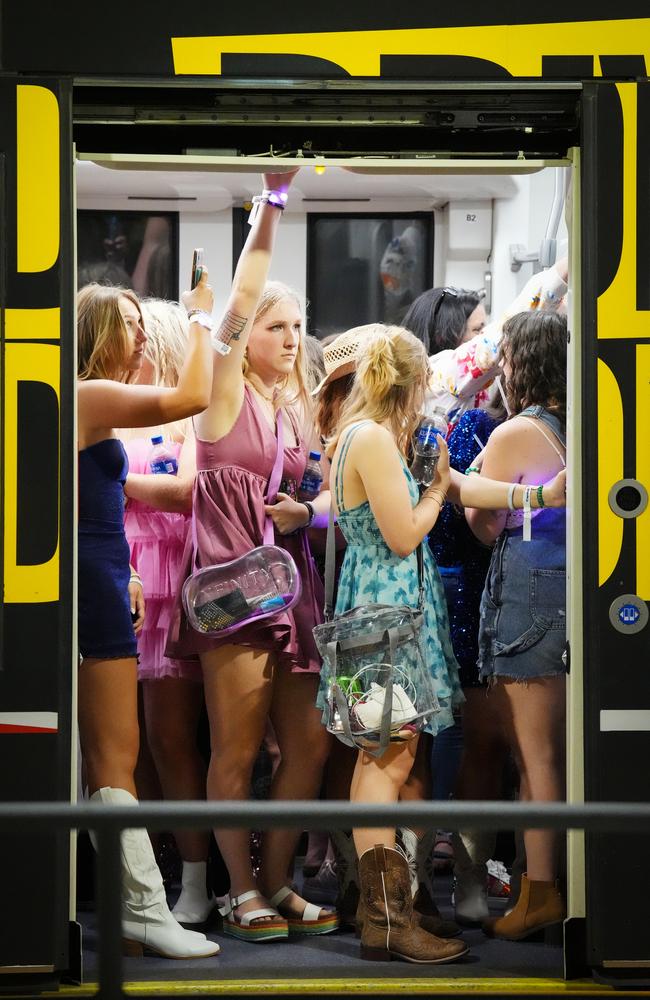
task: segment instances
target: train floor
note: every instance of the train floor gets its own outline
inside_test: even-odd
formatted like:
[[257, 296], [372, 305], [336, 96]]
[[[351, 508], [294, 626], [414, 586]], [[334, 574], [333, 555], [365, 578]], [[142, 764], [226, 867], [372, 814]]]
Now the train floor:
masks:
[[[430, 966], [401, 962], [370, 962], [360, 958], [358, 941], [353, 933], [344, 931], [312, 938], [259, 944], [242, 942], [223, 934], [218, 917], [203, 928], [205, 933], [220, 944], [221, 950], [217, 956], [205, 960], [173, 961], [150, 957], [123, 959], [123, 977], [127, 983], [172, 981], [248, 980], [268, 984], [281, 979], [415, 979], [448, 978], [461, 979], [526, 979], [557, 980], [563, 977], [563, 956], [560, 938], [556, 935], [533, 941], [513, 943], [488, 939], [480, 929], [465, 930], [463, 936], [470, 948], [469, 954], [456, 962], [440, 966]], [[98, 961], [96, 920], [92, 910], [77, 914], [83, 929], [83, 969], [85, 982], [96, 982]], [[451, 877], [436, 878], [437, 902], [443, 915], [451, 917]], [[493, 900], [491, 908], [495, 914], [505, 908], [505, 901]]]

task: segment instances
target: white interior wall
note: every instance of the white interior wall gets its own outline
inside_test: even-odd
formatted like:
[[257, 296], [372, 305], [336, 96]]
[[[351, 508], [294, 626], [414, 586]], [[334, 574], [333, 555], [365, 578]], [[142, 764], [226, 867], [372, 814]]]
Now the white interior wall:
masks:
[[[534, 174], [513, 177], [518, 192], [511, 198], [495, 198], [492, 202], [492, 253], [489, 259], [454, 261], [447, 258], [449, 231], [449, 204], [434, 208], [431, 198], [375, 199], [352, 206], [345, 202], [313, 203], [309, 209], [321, 212], [395, 212], [432, 211], [434, 216], [434, 266], [431, 285], [452, 285], [468, 288], [484, 287], [486, 269], [492, 272], [492, 316], [499, 316], [539, 265], [524, 264], [517, 273], [510, 269], [509, 247], [511, 243], [524, 244], [527, 250], [537, 249], [544, 235], [553, 198], [555, 170], [549, 169]], [[204, 247], [217, 309], [223, 306], [229, 291], [232, 272], [232, 228], [230, 207], [213, 209], [209, 212], [188, 210], [179, 212], [179, 293], [187, 287], [193, 247]], [[270, 276], [285, 282], [295, 288], [304, 300], [306, 294], [307, 250], [307, 212], [301, 207], [286, 211], [279, 230]], [[82, 208], [124, 208], [122, 202], [84, 196], [79, 202]], [[563, 217], [558, 234], [558, 257], [567, 250], [567, 231]], [[157, 207], [169, 210], [169, 204], [138, 204], [129, 207], [151, 210]]]

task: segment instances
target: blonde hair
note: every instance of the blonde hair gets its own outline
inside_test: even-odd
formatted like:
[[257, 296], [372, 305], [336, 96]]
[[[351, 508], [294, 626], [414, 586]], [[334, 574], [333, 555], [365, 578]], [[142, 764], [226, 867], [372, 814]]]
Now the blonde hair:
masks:
[[128, 381], [131, 376], [128, 370], [130, 347], [127, 330], [119, 308], [119, 298], [124, 297], [130, 300], [137, 308], [142, 324], [143, 318], [139, 300], [135, 292], [127, 288], [90, 283], [80, 290], [77, 299], [77, 321], [78, 353], [77, 376], [79, 380], [104, 379]]
[[379, 423], [388, 423], [400, 451], [406, 455], [413, 434], [420, 418], [428, 377], [428, 360], [423, 344], [405, 328], [375, 324], [374, 330], [365, 342], [357, 359], [357, 370], [351, 392], [341, 409], [337, 429], [328, 442], [327, 453], [332, 456], [344, 427], [360, 420], [369, 419]]
[[[153, 298], [142, 300], [141, 305], [147, 336], [145, 355], [153, 370], [151, 384], [158, 387], [175, 388], [187, 353], [189, 333], [189, 324], [186, 311], [179, 303]], [[181, 420], [165, 425], [163, 429], [169, 437], [176, 440], [185, 438], [188, 428], [188, 420]]]
[[[304, 327], [303, 326], [298, 346], [295, 362], [290, 374], [286, 376], [278, 386], [279, 392], [276, 402], [278, 407], [289, 406], [296, 407], [306, 425], [313, 421], [313, 408], [308, 386], [308, 382]], [[253, 327], [274, 307], [283, 301], [289, 299], [295, 302], [303, 316], [303, 305], [297, 292], [289, 286], [279, 281], [270, 281], [266, 284], [258, 305], [253, 322]], [[249, 369], [247, 358], [244, 356], [243, 367], [244, 377], [246, 377]]]

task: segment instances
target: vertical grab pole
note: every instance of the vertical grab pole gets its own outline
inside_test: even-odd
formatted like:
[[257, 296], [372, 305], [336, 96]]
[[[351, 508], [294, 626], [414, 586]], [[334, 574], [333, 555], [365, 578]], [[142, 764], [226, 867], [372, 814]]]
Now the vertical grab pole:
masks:
[[103, 1000], [123, 1000], [124, 996], [122, 985], [122, 940], [121, 917], [122, 889], [120, 853], [120, 829], [110, 825], [97, 829], [96, 836], [98, 855], [97, 861], [98, 871], [98, 922], [97, 933], [99, 957], [99, 997]]

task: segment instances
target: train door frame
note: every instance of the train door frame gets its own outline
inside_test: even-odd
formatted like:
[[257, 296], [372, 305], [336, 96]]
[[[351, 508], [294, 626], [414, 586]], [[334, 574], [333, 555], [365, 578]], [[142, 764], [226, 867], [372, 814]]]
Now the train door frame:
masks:
[[[635, 174], [630, 182], [631, 164], [644, 153], [648, 141], [637, 134], [637, 110], [647, 124], [649, 84], [645, 81], [618, 83], [607, 81], [584, 83], [582, 103], [585, 108], [585, 138], [581, 146], [582, 156], [573, 162], [583, 179], [579, 213], [574, 211], [572, 253], [580, 243], [584, 268], [579, 286], [574, 262], [572, 285], [574, 320], [572, 339], [579, 328], [583, 330], [581, 365], [572, 374], [582, 402], [593, 416], [598, 412], [595, 362], [600, 349], [608, 349], [608, 339], [620, 337], [619, 350], [609, 357], [609, 370], [616, 384], [634, 383], [639, 348], [644, 349], [647, 336], [646, 298], [635, 284], [629, 257], [633, 257], [637, 272], [648, 256], [647, 237], [629, 227], [630, 211], [641, 209], [641, 194], [629, 211], [630, 183], [643, 183], [643, 205], [647, 205], [647, 180]], [[607, 753], [599, 734], [598, 713], [618, 709], [606, 701], [612, 694], [602, 673], [598, 643], [602, 640], [610, 655], [621, 647], [621, 640], [610, 633], [607, 616], [613, 591], [625, 583], [625, 593], [634, 592], [637, 577], [636, 538], [626, 523], [620, 533], [618, 558], [614, 543], [606, 539], [604, 555], [597, 543], [594, 552], [582, 546], [582, 574], [573, 574], [570, 583], [573, 599], [582, 591], [580, 633], [571, 649], [574, 673], [581, 649], [595, 661], [593, 684], [572, 707], [576, 724], [584, 710], [585, 784], [590, 798], [606, 797], [621, 761], [620, 741], [616, 743], [616, 754], [611, 748], [607, 781], [600, 781], [599, 765]], [[72, 331], [73, 274], [69, 252], [71, 213], [64, 210], [72, 201], [66, 179], [66, 159], [72, 151], [72, 117], [69, 81], [40, 77], [9, 76], [1, 81], [7, 92], [22, 86], [34, 86], [55, 94], [59, 106], [61, 129], [58, 151], [62, 174], [59, 192], [61, 249], [68, 259], [57, 258], [55, 273], [46, 273], [49, 290], [44, 299], [38, 271], [18, 281], [14, 247], [8, 247], [7, 278], [3, 309], [3, 323], [10, 308], [51, 308], [53, 302], [62, 310], [61, 329]], [[597, 434], [585, 425], [572, 427], [571, 438], [582, 457], [586, 476], [573, 487], [581, 499], [582, 537], [596, 538], [598, 518], [618, 528], [609, 517], [607, 496], [612, 479], [602, 467], [598, 470], [597, 503], [587, 489], [594, 480], [599, 448], [603, 454], [636, 421], [636, 396], [629, 402], [620, 398], [621, 420], [602, 423]], [[73, 392], [73, 337], [60, 340], [62, 385], [60, 434], [62, 479], [59, 526], [63, 558], [70, 559], [73, 552], [73, 457], [71, 453]], [[70, 741], [72, 729], [70, 698], [62, 698], [62, 687], [69, 686], [76, 667], [71, 615], [66, 614], [73, 598], [71, 575], [58, 575], [62, 587], [56, 612], [62, 647], [56, 651], [68, 664], [67, 670], [59, 666], [57, 694], [53, 696], [67, 730], [62, 735]], [[600, 923], [587, 943], [589, 964], [602, 965], [608, 950], [604, 940], [612, 922], [590, 906], [589, 911], [596, 914]], [[610, 289], [626, 296], [626, 315], [632, 317], [631, 328], [622, 335], [615, 330], [612, 310], [602, 302]], [[622, 191], [613, 211], [621, 213], [620, 233], [610, 240], [603, 203], [610, 185]], [[631, 450], [626, 443], [620, 466], [631, 478], [639, 458], [641, 474], [647, 474], [647, 452]], [[57, 945], [49, 968], [54, 971], [71, 967], [70, 954]], [[608, 167], [606, 147], [612, 124], [617, 128], [612, 156], [622, 146], [615, 170]], [[599, 881], [598, 858], [603, 856], [602, 845], [597, 842], [596, 865], [590, 859], [585, 871], [597, 890]], [[610, 274], [600, 261], [605, 240], [615, 243]], [[4, 624], [9, 614], [25, 614], [24, 602], [13, 608], [5, 595]], [[8, 216], [16, 209], [15, 178], [9, 183]], [[9, 477], [17, 475], [16, 467], [8, 465], [6, 448], [4, 458], [5, 488]], [[28, 788], [33, 798], [48, 798], [37, 781]], [[599, 560], [611, 563], [608, 577], [601, 571], [600, 590], [597, 571]], [[582, 781], [579, 767], [571, 777], [574, 794]], [[1, 137], [5, 152], [14, 153], [7, 139], [7, 122]], [[625, 636], [626, 649], [641, 649], [639, 643]], [[625, 901], [625, 895], [610, 889], [607, 897]], [[616, 269], [617, 255], [625, 259], [625, 268]], [[4, 355], [8, 340], [4, 323], [2, 347]], [[34, 297], [24, 305], [27, 285]], [[580, 851], [580, 835], [573, 836], [576, 851]], [[26, 609], [38, 603], [33, 592]], [[17, 652], [25, 648], [13, 634]], [[39, 181], [36, 171], [29, 180], [33, 186]], [[622, 964], [636, 961], [620, 956]], [[513, 81], [513, 89], [527, 86]], [[644, 535], [646, 521], [641, 526], [640, 537]], [[480, 91], [481, 84], [467, 85]], [[60, 784], [54, 794], [61, 795]], [[628, 697], [633, 697], [632, 685]]]

